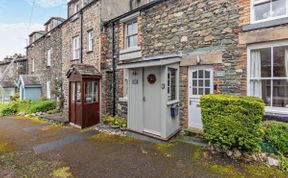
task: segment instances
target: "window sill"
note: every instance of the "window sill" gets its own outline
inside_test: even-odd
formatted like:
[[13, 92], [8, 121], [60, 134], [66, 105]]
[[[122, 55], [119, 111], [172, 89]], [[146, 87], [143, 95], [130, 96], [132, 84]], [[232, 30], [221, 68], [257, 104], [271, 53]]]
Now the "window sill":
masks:
[[124, 54], [129, 53], [136, 52], [141, 50], [140, 46], [134, 46], [136, 47], [131, 47], [120, 50], [120, 54]]
[[167, 104], [167, 106], [170, 106], [174, 104], [179, 104], [181, 102], [178, 100], [172, 100], [174, 101], [169, 101]]
[[118, 101], [123, 102], [128, 102], [128, 97], [123, 97], [118, 99], [120, 100]]
[[81, 60], [79, 58], [77, 59], [73, 59], [70, 61], [76, 61]]
[[278, 108], [274, 107], [276, 108], [270, 107], [265, 107], [265, 113], [276, 114], [274, 115], [283, 114], [288, 114], [288, 108]]
[[91, 51], [87, 51], [87, 54], [93, 53], [93, 50], [89, 50]]
[[274, 19], [258, 22], [252, 22], [251, 24], [243, 26], [243, 31], [246, 32], [254, 30], [257, 30], [263, 28], [267, 28], [271, 27], [278, 26], [285, 24], [287, 24], [288, 22], [288, 17], [281, 17], [283, 18]]

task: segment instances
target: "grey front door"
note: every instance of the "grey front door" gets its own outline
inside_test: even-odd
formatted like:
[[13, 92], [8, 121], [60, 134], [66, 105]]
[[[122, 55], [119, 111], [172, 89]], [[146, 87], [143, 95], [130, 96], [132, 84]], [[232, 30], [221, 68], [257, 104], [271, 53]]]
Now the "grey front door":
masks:
[[144, 95], [143, 99], [144, 105], [143, 104], [144, 110], [143, 108], [144, 114], [144, 132], [160, 136], [161, 132], [161, 97], [161, 68], [159, 67], [150, 67], [144, 69]]

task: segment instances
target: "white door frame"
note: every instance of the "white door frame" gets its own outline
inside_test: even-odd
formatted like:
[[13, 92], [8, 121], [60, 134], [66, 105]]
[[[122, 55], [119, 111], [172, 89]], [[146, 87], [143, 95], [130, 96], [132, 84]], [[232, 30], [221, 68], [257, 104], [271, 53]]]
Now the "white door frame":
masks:
[[[191, 107], [192, 101], [199, 102], [202, 95], [193, 95], [192, 92], [193, 91], [192, 87], [193, 83], [192, 82], [192, 78], [193, 72], [200, 70], [205, 70], [210, 72], [210, 93], [213, 94], [214, 92], [214, 75], [213, 66], [209, 65], [201, 65], [197, 66], [190, 66], [188, 70], [188, 93], [188, 127], [190, 128], [194, 126], [191, 126]], [[200, 116], [201, 118], [201, 115]]]

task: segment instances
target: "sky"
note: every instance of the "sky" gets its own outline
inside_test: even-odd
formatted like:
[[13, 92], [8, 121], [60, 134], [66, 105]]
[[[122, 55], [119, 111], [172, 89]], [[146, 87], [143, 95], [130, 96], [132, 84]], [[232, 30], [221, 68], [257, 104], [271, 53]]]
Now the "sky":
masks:
[[[31, 32], [39, 30], [44, 30], [43, 24], [48, 21], [50, 17], [55, 16], [59, 16], [65, 18], [67, 17], [67, 6], [67, 0], [0, 0], [0, 60], [8, 55], [12, 55], [15, 53], [20, 53], [25, 54], [25, 48], [27, 45], [28, 36]], [[35, 7], [33, 5], [35, 1]]]

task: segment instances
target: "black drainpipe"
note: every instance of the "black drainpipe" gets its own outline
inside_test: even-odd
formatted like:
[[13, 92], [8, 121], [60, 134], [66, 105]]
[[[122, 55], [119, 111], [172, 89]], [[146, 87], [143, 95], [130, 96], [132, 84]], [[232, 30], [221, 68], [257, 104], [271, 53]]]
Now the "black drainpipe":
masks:
[[80, 14], [80, 29], [81, 27], [80, 32], [80, 62], [82, 65], [83, 61], [83, 12], [81, 9]]
[[112, 85], [113, 98], [112, 101], [113, 99], [112, 111], [112, 115], [115, 116], [116, 114], [116, 64], [115, 47], [115, 24], [113, 21], [112, 26], [112, 30], [113, 28], [112, 33], [113, 33], [112, 36], [112, 55], [113, 59], [112, 64], [112, 69], [113, 67], [112, 72], [113, 72], [112, 75], [113, 84]]

